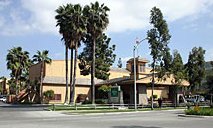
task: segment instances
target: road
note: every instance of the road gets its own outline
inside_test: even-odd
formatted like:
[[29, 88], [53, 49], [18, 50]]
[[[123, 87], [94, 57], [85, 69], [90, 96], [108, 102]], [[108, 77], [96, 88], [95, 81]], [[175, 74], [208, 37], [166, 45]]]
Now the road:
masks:
[[180, 117], [177, 115], [184, 112], [182, 110], [170, 111], [158, 111], [144, 112], [124, 113], [102, 114], [78, 115], [68, 114], [64, 112], [42, 111], [35, 108], [35, 111], [31, 108], [23, 110], [18, 108], [17, 109], [13, 108], [12, 112], [10, 108], [3, 107], [5, 108], [0, 107], [0, 128], [28, 128], [26, 127], [33, 128], [212, 128], [213, 124], [213, 117], [207, 118], [184, 117]]

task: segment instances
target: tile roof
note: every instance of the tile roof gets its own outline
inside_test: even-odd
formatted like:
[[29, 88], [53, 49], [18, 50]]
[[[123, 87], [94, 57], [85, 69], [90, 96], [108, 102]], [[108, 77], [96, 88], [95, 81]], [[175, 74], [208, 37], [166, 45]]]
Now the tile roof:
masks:
[[122, 68], [110, 67], [110, 71], [115, 72], [128, 73], [132, 73], [125, 68]]
[[[43, 81], [43, 83], [56, 84], [66, 84], [66, 80], [65, 77], [60, 77], [50, 76], [46, 76]], [[86, 85], [90, 86], [91, 84], [91, 79], [87, 78], [77, 78], [76, 81], [76, 85]], [[103, 81], [104, 80], [96, 79], [95, 77], [95, 84]], [[69, 82], [69, 77], [68, 80]]]

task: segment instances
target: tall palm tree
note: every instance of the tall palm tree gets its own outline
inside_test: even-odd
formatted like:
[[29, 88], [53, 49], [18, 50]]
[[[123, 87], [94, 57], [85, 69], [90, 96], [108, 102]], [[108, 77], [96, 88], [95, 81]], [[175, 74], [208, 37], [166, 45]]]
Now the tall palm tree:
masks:
[[110, 10], [107, 6], [103, 5], [105, 4], [99, 5], [99, 3], [97, 2], [93, 3], [91, 3], [90, 6], [85, 6], [83, 11], [85, 18], [86, 16], [87, 26], [87, 33], [91, 35], [92, 37], [93, 50], [93, 56], [91, 70], [91, 94], [92, 104], [96, 103], [95, 102], [95, 85], [94, 81], [95, 73], [95, 53], [96, 39], [100, 36], [101, 36], [103, 32], [107, 27], [109, 23], [109, 20], [107, 12]]
[[71, 95], [70, 100], [71, 98], [70, 103], [73, 104], [74, 102], [75, 90], [76, 74], [77, 65], [78, 49], [79, 45], [80, 47], [80, 42], [83, 36], [86, 31], [86, 28], [85, 19], [83, 15], [83, 10], [81, 6], [79, 5], [81, 4], [77, 4], [73, 6], [73, 11], [71, 17], [72, 21], [71, 19], [70, 23], [72, 31], [71, 36], [72, 34], [71, 38], [71, 42], [74, 42], [72, 43], [71, 44], [72, 47], [74, 43], [75, 51], [75, 56], [74, 67], [73, 82], [70, 90], [71, 94], [70, 97]]
[[[63, 38], [62, 38], [65, 42], [66, 46], [67, 46], [71, 49], [71, 53], [70, 80], [70, 103], [72, 104], [74, 103], [75, 89], [76, 74], [77, 60], [78, 52], [78, 48], [80, 45], [81, 38], [82, 38], [85, 31], [86, 30], [85, 21], [82, 11], [82, 7], [78, 4], [74, 5], [68, 4], [65, 6], [61, 6], [55, 11], [59, 14], [57, 15], [56, 16], [57, 22], [57, 26], [60, 26], [59, 32], [62, 34]], [[75, 49], [75, 57], [74, 70], [74, 74], [72, 69], [73, 67], [73, 49]], [[66, 90], [66, 95], [67, 97], [67, 88]], [[66, 97], [65, 99], [65, 101], [67, 101]], [[66, 70], [68, 70], [67, 68]], [[73, 76], [72, 74], [73, 72]], [[67, 75], [66, 76], [67, 78]]]
[[57, 16], [56, 14], [55, 18], [57, 21], [56, 27], [57, 26], [59, 26], [59, 32], [62, 36], [62, 39], [60, 40], [64, 40], [65, 44], [64, 42], [65, 48], [65, 62], [66, 60], [65, 65], [66, 69], [65, 73], [66, 81], [66, 87], [65, 100], [64, 104], [67, 104], [68, 100], [68, 49], [70, 45], [70, 31], [69, 27], [70, 28], [68, 23], [70, 19], [69, 20], [70, 15], [69, 17], [70, 8], [71, 10], [73, 6], [72, 4], [68, 4], [65, 6], [63, 5], [58, 7], [58, 9], [56, 9]]
[[44, 67], [46, 62], [47, 64], [51, 63], [52, 60], [48, 56], [49, 51], [47, 50], [43, 50], [45, 51], [40, 52], [42, 51], [37, 51], [37, 54], [33, 56], [33, 62], [41, 63], [40, 79], [40, 89], [39, 94], [40, 98], [40, 102], [43, 103], [43, 85], [44, 71]]

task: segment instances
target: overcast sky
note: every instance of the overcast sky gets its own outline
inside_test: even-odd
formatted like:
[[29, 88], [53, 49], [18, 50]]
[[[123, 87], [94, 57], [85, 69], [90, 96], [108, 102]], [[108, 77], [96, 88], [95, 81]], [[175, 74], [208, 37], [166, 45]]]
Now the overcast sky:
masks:
[[[155, 6], [161, 9], [161, 10], [167, 23], [172, 37], [169, 44], [172, 52], [176, 48], [180, 53], [185, 63], [187, 61], [189, 53], [193, 47], [203, 47], [206, 51], [205, 60], [213, 60], [213, 0], [131, 0], [133, 1], [125, 0], [99, 0], [99, 3], [103, 3], [110, 8], [109, 17], [110, 22], [106, 32], [108, 36], [112, 38], [111, 44], [116, 44], [116, 52], [117, 57], [114, 66], [116, 66], [118, 58], [122, 58], [124, 67], [127, 60], [133, 56], [133, 48], [136, 38], [143, 39], [146, 37], [146, 32], [150, 29], [149, 20], [151, 8]], [[61, 36], [58, 32], [58, 28], [55, 27], [56, 23], [54, 16], [56, 15], [55, 11], [58, 6], [68, 3], [68, 2], [74, 4], [79, 3], [83, 6], [95, 0], [0, 0], [0, 61], [0, 76], [9, 76], [9, 72], [6, 68], [6, 55], [9, 49], [19, 46], [24, 47], [22, 49], [30, 52], [31, 56], [35, 54], [37, 50], [49, 50], [51, 59], [64, 59], [64, 49], [63, 42], [60, 40]], [[146, 40], [138, 46], [138, 55], [145, 58], [150, 59], [150, 51]]]

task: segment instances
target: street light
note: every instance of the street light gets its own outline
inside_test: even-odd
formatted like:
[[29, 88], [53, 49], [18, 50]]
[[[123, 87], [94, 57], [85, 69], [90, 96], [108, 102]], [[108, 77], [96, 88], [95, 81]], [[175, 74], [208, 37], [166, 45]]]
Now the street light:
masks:
[[135, 51], [138, 47], [138, 45], [142, 42], [148, 38], [146, 38], [141, 40], [140, 41], [136, 39], [136, 43], [133, 50], [134, 66], [134, 107], [136, 112], [137, 110], [137, 95], [136, 97], [137, 93], [136, 90], [137, 92], [136, 87], [136, 66], [135, 55]]

